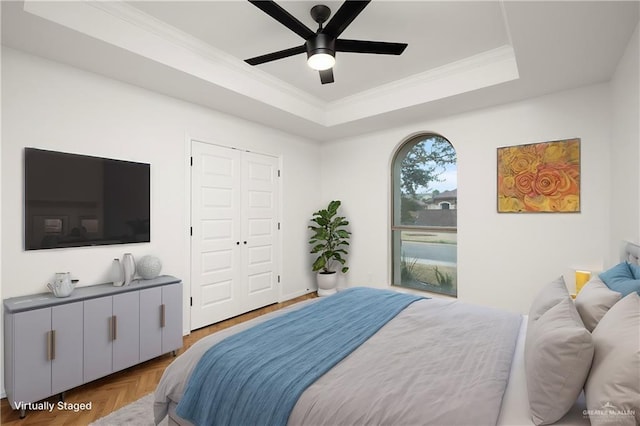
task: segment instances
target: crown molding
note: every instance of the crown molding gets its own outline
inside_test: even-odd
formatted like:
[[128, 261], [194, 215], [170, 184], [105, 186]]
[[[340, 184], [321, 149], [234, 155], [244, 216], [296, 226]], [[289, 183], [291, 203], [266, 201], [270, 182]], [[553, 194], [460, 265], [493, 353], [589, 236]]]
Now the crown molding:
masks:
[[320, 99], [305, 92], [267, 73], [249, 65], [233, 56], [204, 42], [199, 39], [188, 34], [120, 0], [113, 0], [106, 2], [98, 2], [86, 0], [81, 0], [98, 9], [102, 10], [116, 18], [127, 22], [134, 26], [147, 31], [170, 43], [174, 44], [205, 58], [216, 64], [228, 67], [235, 73], [240, 74], [244, 77], [257, 80], [290, 95], [299, 98], [319, 108], [323, 108], [326, 103]]
[[24, 0], [24, 11], [96, 39], [123, 49], [198, 78], [205, 84], [212, 84], [324, 127], [331, 127], [426, 103], [505, 82], [519, 78], [514, 49], [507, 45], [449, 64], [331, 102], [326, 102], [240, 60], [120, 0], [101, 2], [82, 0], [70, 2]]
[[121, 1], [97, 2], [84, 0], [72, 2], [41, 1], [25, 0], [24, 11], [102, 41], [122, 48], [170, 67], [195, 76], [211, 84], [217, 85], [319, 124], [324, 124], [326, 102], [245, 63], [205, 43], [200, 40], [164, 23]]
[[511, 46], [506, 45], [452, 63], [362, 92], [330, 103], [327, 107], [328, 112], [327, 125], [332, 126], [380, 114], [391, 111], [437, 100], [517, 79], [519, 76], [515, 53]]

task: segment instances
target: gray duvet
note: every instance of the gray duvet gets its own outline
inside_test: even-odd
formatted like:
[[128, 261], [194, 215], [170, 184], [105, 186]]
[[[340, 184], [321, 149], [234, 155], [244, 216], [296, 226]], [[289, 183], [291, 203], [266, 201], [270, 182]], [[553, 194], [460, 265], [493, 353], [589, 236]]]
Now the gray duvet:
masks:
[[[520, 315], [443, 299], [427, 299], [413, 303], [304, 392], [289, 417], [288, 425], [495, 425], [499, 416], [502, 399], [507, 383], [521, 319]], [[179, 402], [191, 372], [204, 352], [212, 345], [228, 336], [281, 313], [278, 311], [203, 338], [173, 362], [166, 370], [156, 390], [154, 407], [156, 424], [164, 418], [171, 402]], [[297, 309], [311, 302], [296, 305], [290, 309]]]

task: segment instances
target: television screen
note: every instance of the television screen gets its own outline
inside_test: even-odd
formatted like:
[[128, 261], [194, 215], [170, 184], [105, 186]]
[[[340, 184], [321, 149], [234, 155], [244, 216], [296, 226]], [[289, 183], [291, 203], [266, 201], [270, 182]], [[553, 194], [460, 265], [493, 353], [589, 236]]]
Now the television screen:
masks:
[[141, 163], [29, 148], [25, 148], [25, 250], [146, 242], [150, 242], [150, 164]]

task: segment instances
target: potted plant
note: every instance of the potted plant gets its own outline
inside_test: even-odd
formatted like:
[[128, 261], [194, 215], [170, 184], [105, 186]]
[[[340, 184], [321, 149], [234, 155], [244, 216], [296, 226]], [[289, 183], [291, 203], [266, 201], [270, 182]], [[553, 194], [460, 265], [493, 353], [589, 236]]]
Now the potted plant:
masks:
[[314, 224], [307, 227], [314, 232], [309, 242], [312, 246], [311, 253], [318, 255], [312, 266], [313, 272], [318, 272], [317, 276], [318, 286], [318, 296], [324, 296], [336, 293], [337, 279], [337, 272], [334, 268], [337, 262], [341, 265], [341, 272], [346, 273], [349, 269], [346, 265], [346, 257], [348, 253], [346, 249], [351, 233], [344, 228], [350, 223], [343, 216], [337, 216], [337, 211], [341, 204], [341, 201], [335, 200], [330, 202], [326, 209], [322, 209], [314, 213], [311, 220]]

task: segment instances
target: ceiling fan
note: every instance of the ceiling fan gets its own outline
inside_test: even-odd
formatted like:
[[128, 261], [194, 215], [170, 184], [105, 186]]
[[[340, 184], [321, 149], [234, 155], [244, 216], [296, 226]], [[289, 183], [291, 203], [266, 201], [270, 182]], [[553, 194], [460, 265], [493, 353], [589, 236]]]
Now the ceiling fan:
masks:
[[370, 2], [370, 0], [364, 1], [346, 0], [324, 28], [323, 24], [331, 17], [331, 11], [329, 7], [320, 4], [312, 7], [310, 13], [315, 22], [319, 23], [319, 28], [314, 32], [272, 0], [248, 0], [254, 5], [301, 37], [306, 41], [303, 45], [251, 58], [244, 61], [251, 65], [256, 65], [288, 57], [306, 52], [308, 59], [308, 65], [312, 68], [319, 71], [321, 84], [334, 83], [333, 68], [335, 61], [335, 52], [344, 52], [395, 55], [399, 55], [407, 48], [407, 43], [399, 43], [342, 39], [338, 38], [341, 34]]

